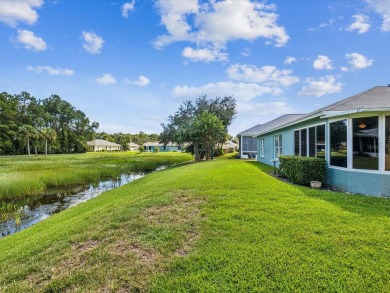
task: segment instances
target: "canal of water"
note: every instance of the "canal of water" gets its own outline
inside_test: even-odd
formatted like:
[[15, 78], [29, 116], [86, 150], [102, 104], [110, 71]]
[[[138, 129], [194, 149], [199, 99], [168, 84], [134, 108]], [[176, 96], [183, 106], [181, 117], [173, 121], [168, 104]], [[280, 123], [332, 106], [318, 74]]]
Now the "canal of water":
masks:
[[[100, 181], [98, 184], [74, 188], [71, 190], [62, 191], [54, 190], [48, 190], [42, 195], [30, 196], [26, 199], [15, 201], [12, 203], [19, 206], [17, 212], [17, 217], [13, 217], [0, 223], [0, 238], [10, 235], [27, 228], [49, 217], [54, 214], [96, 197], [104, 192], [114, 189], [144, 176], [146, 174], [140, 173], [136, 174], [124, 174], [114, 180], [110, 180]], [[162, 169], [165, 167], [161, 167], [157, 169]]]

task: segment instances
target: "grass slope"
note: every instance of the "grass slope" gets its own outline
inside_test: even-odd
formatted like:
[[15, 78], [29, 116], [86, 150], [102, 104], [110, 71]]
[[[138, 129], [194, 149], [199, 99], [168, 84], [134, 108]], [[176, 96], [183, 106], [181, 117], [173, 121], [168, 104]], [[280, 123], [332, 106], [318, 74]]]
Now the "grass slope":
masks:
[[270, 168], [256, 163], [236, 160], [220, 160], [180, 166], [157, 172], [61, 213], [19, 233], [0, 240], [0, 288], [6, 292], [49, 291], [99, 291], [212, 292], [240, 292], [244, 291], [271, 292], [389, 292], [390, 258], [390, 201], [384, 199], [313, 190], [284, 183], [269, 176], [263, 171]]

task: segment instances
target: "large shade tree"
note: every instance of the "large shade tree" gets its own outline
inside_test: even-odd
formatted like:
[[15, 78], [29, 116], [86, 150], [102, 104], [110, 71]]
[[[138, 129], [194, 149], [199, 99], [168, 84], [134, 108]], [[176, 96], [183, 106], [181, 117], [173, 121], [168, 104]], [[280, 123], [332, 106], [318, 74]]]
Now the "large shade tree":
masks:
[[[202, 147], [207, 155], [205, 159], [209, 159], [211, 155], [211, 150], [216, 142], [224, 142], [227, 133], [227, 129], [236, 115], [236, 103], [234, 97], [228, 96], [223, 98], [207, 99], [207, 96], [198, 97], [195, 102], [189, 100], [184, 102], [175, 114], [168, 116], [168, 123], [162, 123], [163, 131], [160, 135], [160, 141], [166, 144], [170, 142], [174, 142], [179, 144], [188, 143], [193, 147], [194, 156], [196, 161], [200, 161], [200, 150]], [[219, 131], [208, 132], [208, 128], [216, 127]], [[203, 133], [199, 130], [200, 125], [206, 128]], [[204, 135], [207, 131], [208, 135]]]

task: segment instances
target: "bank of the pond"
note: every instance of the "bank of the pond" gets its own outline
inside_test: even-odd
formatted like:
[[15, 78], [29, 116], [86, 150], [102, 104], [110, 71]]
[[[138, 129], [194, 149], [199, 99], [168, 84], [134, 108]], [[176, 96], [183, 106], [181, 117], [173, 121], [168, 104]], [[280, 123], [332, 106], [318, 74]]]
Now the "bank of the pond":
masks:
[[48, 218], [54, 214], [62, 211], [98, 196], [103, 193], [116, 188], [140, 178], [146, 174], [144, 173], [135, 173], [131, 174], [122, 174], [119, 178], [106, 180], [87, 186], [72, 187], [71, 189], [63, 190], [47, 190], [45, 194], [34, 196], [29, 196], [28, 199], [12, 200], [12, 206], [14, 209], [9, 215], [5, 214], [1, 217], [2, 213], [6, 213], [7, 211], [2, 212], [2, 208], [0, 205], [0, 238], [14, 234], [23, 230]]
[[254, 162], [234, 160], [221, 160], [184, 165], [154, 173], [67, 210], [25, 230], [0, 240], [0, 287], [4, 292], [65, 291], [119, 291], [192, 292], [390, 292], [390, 256], [390, 201], [382, 198], [374, 198], [317, 190], [290, 185], [273, 178], [261, 170], [266, 167]]
[[123, 174], [137, 172], [148, 172], [154, 170], [159, 166], [164, 165], [170, 165], [192, 160], [191, 155], [176, 152], [168, 153], [151, 153], [119, 152], [113, 153], [93, 153], [69, 155], [59, 155], [31, 157], [22, 156], [12, 157], [0, 157], [0, 200], [5, 199], [11, 199], [40, 193], [49, 188], [79, 185], [83, 185], [109, 178], [115, 178]]

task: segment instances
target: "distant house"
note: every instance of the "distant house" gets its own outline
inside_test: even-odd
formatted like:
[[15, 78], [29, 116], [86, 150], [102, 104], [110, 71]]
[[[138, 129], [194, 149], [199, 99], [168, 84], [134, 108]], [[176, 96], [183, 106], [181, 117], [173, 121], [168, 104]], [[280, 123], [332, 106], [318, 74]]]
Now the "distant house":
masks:
[[235, 143], [229, 140], [227, 141], [222, 145], [222, 149], [226, 152], [233, 150], [231, 151], [237, 151], [239, 146]]
[[177, 151], [181, 151], [181, 147], [182, 146], [171, 143], [166, 144], [168, 145], [164, 145], [163, 143], [155, 142], [147, 142], [143, 144], [144, 148], [144, 150], [148, 152], [148, 151], [152, 152], [156, 150], [157, 147], [160, 152]]
[[120, 144], [118, 144], [104, 140], [100, 139], [94, 139], [96, 140], [88, 141], [87, 144], [91, 149], [91, 150], [95, 152], [104, 151], [120, 151], [122, 148]]
[[138, 150], [139, 149], [139, 145], [133, 142], [130, 142], [128, 145], [128, 149], [134, 151]]
[[273, 166], [273, 161], [278, 159], [279, 155], [290, 155], [325, 158], [327, 164], [325, 181], [328, 185], [348, 192], [379, 196], [390, 196], [390, 86], [378, 86], [368, 90], [304, 115], [297, 115], [293, 120], [285, 119], [285, 115], [262, 125], [256, 134], [257, 138], [257, 161]]

